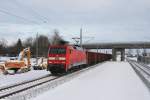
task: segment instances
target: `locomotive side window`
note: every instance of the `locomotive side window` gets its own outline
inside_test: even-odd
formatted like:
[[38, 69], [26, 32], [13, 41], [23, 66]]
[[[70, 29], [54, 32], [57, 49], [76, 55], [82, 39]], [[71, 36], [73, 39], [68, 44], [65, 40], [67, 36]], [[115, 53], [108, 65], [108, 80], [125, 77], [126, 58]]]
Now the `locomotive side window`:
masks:
[[77, 49], [75, 46], [72, 48]]
[[49, 53], [50, 54], [66, 54], [66, 49], [64, 48], [50, 48]]

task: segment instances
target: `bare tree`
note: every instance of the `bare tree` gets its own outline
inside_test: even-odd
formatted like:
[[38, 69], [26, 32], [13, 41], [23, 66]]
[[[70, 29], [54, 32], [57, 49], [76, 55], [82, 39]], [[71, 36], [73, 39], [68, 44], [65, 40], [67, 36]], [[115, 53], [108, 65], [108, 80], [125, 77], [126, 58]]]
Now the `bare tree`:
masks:
[[32, 47], [33, 43], [33, 39], [34, 38], [30, 37], [26, 39], [23, 44], [25, 47]]
[[68, 41], [66, 41], [59, 35], [59, 31], [58, 30], [54, 30], [54, 34], [51, 39], [51, 45], [61, 45], [68, 44]]
[[6, 48], [7, 46], [7, 41], [5, 39], [1, 39], [0, 42], [0, 55], [5, 55], [7, 52]]
[[38, 47], [39, 55], [43, 56], [47, 56], [48, 49], [49, 43], [48, 37], [44, 35], [41, 35], [39, 36], [37, 42], [38, 40]]
[[0, 47], [6, 47], [7, 45], [7, 41], [6, 40], [2, 38], [0, 41]]

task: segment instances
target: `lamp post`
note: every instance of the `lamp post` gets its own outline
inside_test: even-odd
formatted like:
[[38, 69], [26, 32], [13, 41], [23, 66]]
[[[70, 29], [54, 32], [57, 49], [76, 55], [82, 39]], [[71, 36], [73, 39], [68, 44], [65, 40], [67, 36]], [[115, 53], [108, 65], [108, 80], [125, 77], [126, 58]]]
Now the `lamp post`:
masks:
[[82, 48], [82, 27], [80, 30], [80, 45]]
[[71, 38], [76, 42], [77, 46], [80, 40], [80, 47], [82, 47], [82, 27], [80, 30], [80, 37], [75, 37]]
[[38, 64], [38, 32], [36, 35], [36, 64]]

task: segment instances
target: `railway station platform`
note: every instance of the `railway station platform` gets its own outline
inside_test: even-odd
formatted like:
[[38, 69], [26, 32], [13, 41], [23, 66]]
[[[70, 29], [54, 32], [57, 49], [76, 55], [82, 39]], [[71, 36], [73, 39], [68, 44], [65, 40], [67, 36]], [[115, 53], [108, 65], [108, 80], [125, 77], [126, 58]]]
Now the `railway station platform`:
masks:
[[108, 61], [110, 62], [101, 63], [97, 65], [98, 66], [94, 68], [85, 72], [71, 80], [53, 89], [42, 94], [41, 94], [35, 98], [32, 99], [37, 100], [62, 100], [149, 100], [150, 98], [150, 92], [148, 89], [139, 77], [132, 68], [128, 62], [116, 62]]

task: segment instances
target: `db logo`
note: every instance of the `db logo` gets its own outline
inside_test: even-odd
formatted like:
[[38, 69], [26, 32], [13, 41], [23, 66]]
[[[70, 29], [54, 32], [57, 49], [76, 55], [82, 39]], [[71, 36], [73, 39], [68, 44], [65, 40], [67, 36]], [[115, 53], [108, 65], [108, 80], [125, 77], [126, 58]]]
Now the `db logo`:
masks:
[[59, 60], [59, 57], [56, 57], [55, 60]]

